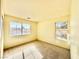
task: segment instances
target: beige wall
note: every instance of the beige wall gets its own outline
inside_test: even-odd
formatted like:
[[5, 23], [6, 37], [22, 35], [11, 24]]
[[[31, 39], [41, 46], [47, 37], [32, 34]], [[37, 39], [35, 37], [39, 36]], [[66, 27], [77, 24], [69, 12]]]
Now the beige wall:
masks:
[[[4, 26], [3, 24], [4, 30], [4, 48], [8, 48], [11, 47], [24, 43], [37, 39], [36, 38], [37, 33], [36, 35], [37, 32], [37, 23], [35, 22], [27, 21], [24, 19], [19, 18], [17, 17], [6, 15], [5, 14], [4, 18], [3, 22], [4, 20]], [[12, 37], [10, 33], [10, 25], [9, 25], [12, 20], [13, 22], [13, 20], [17, 22], [24, 23], [28, 23], [32, 26], [31, 27], [32, 32], [31, 30], [32, 33], [30, 35], [26, 35], [20, 36]]]
[[78, 34], [79, 30], [79, 0], [72, 0], [71, 15], [71, 29], [72, 27], [71, 34], [71, 58], [74, 59], [79, 59], [79, 32]]
[[[1, 57], [1, 28], [0, 30], [0, 59]], [[0, 1], [0, 22], [1, 20], [1, 0]]]
[[0, 1], [0, 17], [1, 15], [1, 0]]
[[[1, 42], [2, 44], [1, 35], [1, 27], [0, 30], [0, 59], [1, 57], [1, 44], [2, 46]], [[1, 16], [0, 18], [0, 27], [1, 25]]]
[[69, 18], [69, 16], [64, 16], [57, 18], [53, 19], [49, 19], [49, 20], [38, 23], [38, 39], [42, 41], [48, 42], [49, 43], [54, 44], [61, 47], [68, 48], [69, 48], [69, 46], [68, 42], [60, 40], [55, 39], [55, 22], [58, 21], [63, 21], [67, 20], [70, 21]]
[[[59, 18], [52, 19], [41, 22], [40, 22], [37, 24], [36, 22], [28, 21], [24, 20], [26, 19], [22, 19], [17, 17], [6, 15], [5, 14], [4, 18], [3, 22], [4, 20], [4, 26], [3, 24], [4, 30], [4, 48], [8, 48], [11, 47], [24, 43], [31, 41], [32, 41], [38, 38], [38, 40], [44, 41], [49, 43], [54, 44], [61, 47], [68, 48], [69, 48], [69, 46], [68, 42], [60, 40], [56, 40], [55, 37], [55, 22], [58, 21], [63, 21], [68, 20], [69, 22], [69, 16], [63, 16]], [[21, 36], [14, 37], [10, 36], [10, 30], [9, 25], [12, 20], [22, 23], [27, 23], [31, 24], [32, 28], [32, 34], [31, 35]]]

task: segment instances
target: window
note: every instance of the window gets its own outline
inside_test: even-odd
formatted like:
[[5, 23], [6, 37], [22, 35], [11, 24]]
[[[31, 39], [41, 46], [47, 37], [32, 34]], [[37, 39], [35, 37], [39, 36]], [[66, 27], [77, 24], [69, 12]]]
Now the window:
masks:
[[68, 22], [67, 21], [63, 21], [61, 22], [57, 22], [55, 23], [56, 33], [56, 39], [65, 40], [67, 41], [69, 36], [69, 32], [68, 34], [69, 31], [68, 26]]
[[13, 21], [10, 23], [10, 33], [12, 36], [21, 35], [26, 35], [31, 33], [31, 28], [30, 24], [23, 24]]

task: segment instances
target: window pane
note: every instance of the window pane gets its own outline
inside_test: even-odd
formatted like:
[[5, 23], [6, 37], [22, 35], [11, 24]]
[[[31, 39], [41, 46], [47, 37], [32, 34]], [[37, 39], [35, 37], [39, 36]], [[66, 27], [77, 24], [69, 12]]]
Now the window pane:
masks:
[[10, 23], [10, 34], [11, 36], [15, 36], [16, 34], [17, 29], [16, 26], [17, 28], [17, 23], [13, 21], [11, 22]]
[[22, 27], [22, 32], [23, 36], [25, 34], [30, 34], [31, 32], [31, 26], [28, 24], [23, 24]]
[[56, 28], [59, 29], [67, 29], [67, 22], [56, 22]]
[[21, 35], [21, 25], [22, 24], [18, 23], [16, 25], [17, 32], [16, 30], [16, 35]]

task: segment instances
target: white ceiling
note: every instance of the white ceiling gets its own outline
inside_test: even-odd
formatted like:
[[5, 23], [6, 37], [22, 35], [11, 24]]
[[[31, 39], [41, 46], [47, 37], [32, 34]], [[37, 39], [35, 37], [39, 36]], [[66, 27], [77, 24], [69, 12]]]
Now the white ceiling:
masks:
[[3, 0], [3, 5], [4, 13], [7, 14], [20, 17], [23, 18], [31, 17], [32, 18], [27, 20], [36, 21], [41, 21], [46, 20], [52, 18], [58, 17], [62, 16], [69, 15], [70, 4], [70, 0]]

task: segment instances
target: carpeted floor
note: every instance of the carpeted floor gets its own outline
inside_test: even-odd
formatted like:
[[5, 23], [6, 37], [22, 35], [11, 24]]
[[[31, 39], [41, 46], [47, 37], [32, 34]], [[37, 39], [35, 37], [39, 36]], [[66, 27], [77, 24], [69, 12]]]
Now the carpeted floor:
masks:
[[27, 49], [27, 46], [34, 45], [35, 45], [35, 46], [42, 55], [43, 57], [43, 59], [70, 59], [70, 51], [66, 49], [58, 47], [54, 45], [49, 44], [44, 42], [39, 41], [35, 41], [28, 44], [26, 44], [16, 47], [15, 47], [11, 49], [5, 50], [4, 53], [4, 58], [5, 56], [5, 55], [9, 55], [10, 52], [13, 53], [11, 52], [15, 53], [12, 51], [16, 51], [14, 50], [19, 51], [20, 49], [20, 51], [26, 48], [23, 47], [26, 47]]
[[39, 42], [35, 42], [36, 45], [42, 54], [43, 54], [44, 58], [42, 59], [70, 59], [70, 51], [66, 49], [58, 47], [57, 46], [46, 43], [38, 41]]

